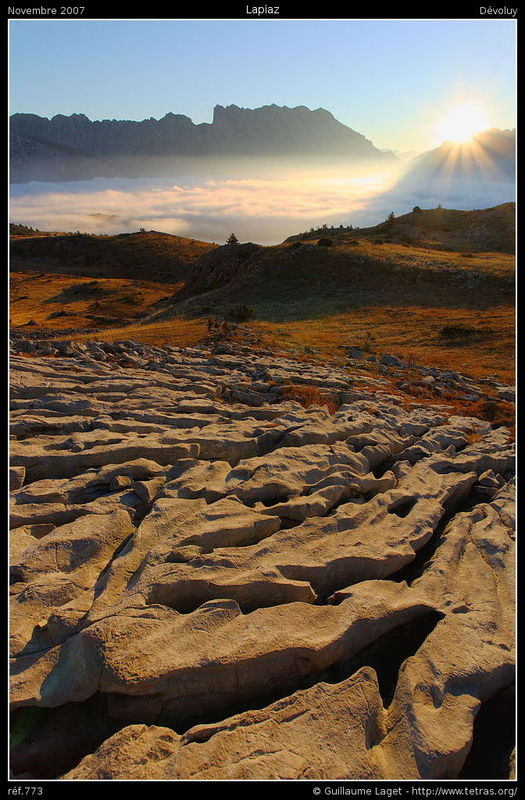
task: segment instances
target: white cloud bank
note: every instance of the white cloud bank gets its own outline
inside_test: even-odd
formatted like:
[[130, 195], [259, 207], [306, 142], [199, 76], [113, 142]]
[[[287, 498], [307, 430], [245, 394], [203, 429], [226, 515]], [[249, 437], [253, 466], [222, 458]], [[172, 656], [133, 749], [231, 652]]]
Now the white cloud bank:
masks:
[[222, 242], [233, 229], [240, 239], [273, 244], [306, 228], [323, 224], [354, 224], [353, 216], [375, 195], [385, 190], [389, 183], [385, 175], [377, 174], [369, 177], [307, 177], [218, 179], [183, 185], [156, 179], [97, 179], [59, 184], [33, 183], [16, 185], [12, 189], [9, 219], [44, 230], [78, 230], [97, 233], [114, 233], [134, 231], [141, 227], [205, 240]]
[[187, 237], [223, 243], [232, 231], [243, 241], [252, 241], [262, 244], [274, 244], [293, 234], [324, 224], [369, 226], [382, 221], [391, 210], [399, 215], [411, 210], [415, 203], [430, 209], [440, 203], [449, 208], [483, 208], [514, 199], [514, 184], [510, 182], [478, 181], [465, 183], [452, 181], [446, 186], [435, 180], [427, 186], [407, 187], [402, 180], [396, 185], [398, 175], [375, 172], [371, 175], [342, 175], [328, 166], [325, 171], [313, 169], [306, 174], [298, 172], [260, 177], [217, 177], [211, 180], [188, 176], [176, 182], [172, 179], [102, 179], [52, 184], [32, 182], [13, 186], [9, 220], [45, 230], [91, 232], [108, 234], [152, 229]]

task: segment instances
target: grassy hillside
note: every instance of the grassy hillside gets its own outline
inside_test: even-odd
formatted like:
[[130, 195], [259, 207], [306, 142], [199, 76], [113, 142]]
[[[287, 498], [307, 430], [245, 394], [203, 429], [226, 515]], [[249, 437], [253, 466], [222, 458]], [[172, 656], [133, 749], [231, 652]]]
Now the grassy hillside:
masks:
[[[462, 308], [483, 310], [499, 304], [512, 305], [514, 289], [513, 275], [514, 260], [512, 255], [499, 253], [479, 253], [466, 257], [461, 254], [397, 244], [381, 244], [366, 240], [355, 240], [355, 244], [343, 240], [330, 247], [282, 245], [259, 248], [241, 261], [232, 261], [230, 245], [218, 248], [196, 264], [179, 299], [175, 298], [173, 305], [162, 312], [163, 317], [182, 314], [195, 315], [210, 313], [227, 315], [232, 303], [252, 305], [257, 319], [265, 319], [273, 323], [318, 318], [333, 314], [350, 313], [365, 306], [400, 308], [410, 306], [458, 309]], [[187, 288], [191, 285], [193, 296], [188, 298]]]
[[[177, 283], [186, 279], [189, 268], [198, 258], [217, 246], [210, 243], [154, 231], [143, 231], [135, 233], [112, 235], [31, 232], [21, 234], [12, 232], [10, 246], [11, 268], [33, 268], [48, 272], [104, 278], [139, 279]], [[19, 229], [24, 226], [14, 226], [14, 230]]]
[[89, 279], [65, 275], [17, 271], [12, 271], [10, 278], [10, 317], [12, 326], [26, 326], [29, 333], [36, 326], [58, 331], [81, 328], [102, 330], [115, 325], [122, 326], [140, 318], [155, 308], [155, 304], [169, 296], [184, 284], [166, 284], [137, 280], [107, 279]]
[[[514, 383], [514, 257], [508, 250], [511, 238], [507, 226], [513, 223], [513, 203], [493, 209], [467, 212], [416, 211], [389, 224], [390, 237], [378, 236], [383, 226], [332, 236], [332, 246], [319, 246], [315, 238], [303, 243], [290, 240], [277, 246], [237, 245], [218, 246], [153, 232], [106, 237], [89, 237], [57, 236], [13, 238], [15, 246], [29, 240], [33, 254], [41, 244], [48, 261], [42, 261], [42, 272], [27, 282], [27, 273], [13, 273], [11, 314], [14, 326], [30, 323], [54, 329], [85, 328], [93, 330], [93, 337], [111, 340], [133, 338], [148, 342], [192, 344], [207, 335], [206, 318], [212, 315], [232, 319], [241, 304], [253, 314], [248, 326], [275, 350], [290, 349], [297, 354], [314, 353], [314, 357], [344, 357], [343, 346], [363, 347], [368, 355], [390, 353], [417, 363], [462, 371], [480, 377], [497, 373], [503, 381]], [[479, 230], [477, 242], [493, 242], [493, 249], [462, 249], [467, 238]], [[62, 254], [50, 262], [51, 241], [66, 241]], [[393, 240], [408, 229], [418, 244]], [[69, 255], [78, 244], [82, 251], [77, 264]], [[461, 249], [452, 250], [451, 241], [461, 241]], [[98, 243], [88, 252], [88, 239]], [[98, 276], [86, 282], [87, 274]], [[101, 258], [95, 256], [99, 245]]]
[[355, 230], [341, 229], [321, 229], [292, 236], [287, 239], [286, 243], [303, 240], [310, 242], [316, 241], [322, 236], [327, 236], [339, 243], [355, 239], [407, 244], [425, 248], [457, 252], [472, 253], [491, 251], [506, 253], [513, 253], [515, 248], [515, 203], [511, 202], [483, 210], [421, 209], [384, 221], [375, 226]]

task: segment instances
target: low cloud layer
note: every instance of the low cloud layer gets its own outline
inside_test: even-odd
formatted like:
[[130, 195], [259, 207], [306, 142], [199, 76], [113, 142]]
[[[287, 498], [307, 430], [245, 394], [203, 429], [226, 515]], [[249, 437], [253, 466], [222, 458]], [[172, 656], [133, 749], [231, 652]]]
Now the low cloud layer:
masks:
[[46, 230], [78, 230], [97, 233], [114, 233], [132, 231], [142, 227], [207, 240], [223, 241], [233, 229], [240, 239], [273, 244], [295, 232], [325, 223], [351, 224], [354, 214], [364, 207], [371, 197], [385, 190], [388, 185], [386, 175], [377, 175], [365, 177], [320, 177], [252, 178], [218, 179], [180, 184], [154, 179], [100, 179], [59, 184], [32, 183], [16, 185], [13, 189], [9, 219]]
[[108, 234], [135, 231], [141, 228], [158, 230], [187, 237], [222, 243], [232, 231], [242, 240], [268, 244], [276, 243], [295, 233], [325, 224], [377, 225], [392, 210], [398, 215], [409, 211], [416, 203], [424, 207], [435, 207], [440, 203], [446, 207], [467, 208], [485, 207], [514, 199], [514, 186], [509, 182], [454, 182], [407, 188], [402, 182], [396, 183], [398, 176], [377, 173], [366, 176], [340, 176], [332, 168], [323, 173], [319, 170], [303, 175], [296, 172], [287, 176], [217, 178], [209, 181], [189, 176], [178, 182], [167, 179], [97, 179], [59, 184], [33, 183], [13, 185], [9, 219], [44, 230], [93, 232]]

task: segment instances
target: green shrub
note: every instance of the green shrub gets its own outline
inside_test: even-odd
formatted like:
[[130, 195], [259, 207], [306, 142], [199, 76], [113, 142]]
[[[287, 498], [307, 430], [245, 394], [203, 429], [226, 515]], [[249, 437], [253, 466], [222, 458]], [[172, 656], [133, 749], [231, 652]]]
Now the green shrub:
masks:
[[498, 403], [492, 400], [488, 399], [484, 402], [483, 408], [481, 409], [484, 419], [492, 423], [495, 419], [498, 411]]
[[242, 322], [247, 321], [255, 317], [255, 309], [251, 306], [243, 304], [236, 306], [232, 306], [229, 310], [229, 317], [234, 320], [238, 322]]
[[475, 335], [476, 331], [472, 328], [466, 326], [458, 325], [448, 325], [441, 328], [440, 333], [440, 337], [446, 339], [453, 339], [462, 337]]

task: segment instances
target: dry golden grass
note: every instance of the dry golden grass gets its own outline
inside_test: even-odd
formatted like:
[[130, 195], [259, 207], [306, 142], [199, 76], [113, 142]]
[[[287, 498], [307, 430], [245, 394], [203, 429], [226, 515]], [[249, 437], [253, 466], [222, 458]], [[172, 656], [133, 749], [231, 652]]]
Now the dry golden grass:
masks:
[[[432, 366], [480, 378], [495, 374], [502, 382], [514, 384], [515, 318], [512, 287], [514, 257], [510, 254], [490, 252], [464, 254], [415, 245], [359, 239], [359, 232], [329, 248], [290, 249], [290, 244], [261, 248], [257, 255], [258, 268], [236, 286], [236, 300], [255, 306], [257, 318], [248, 324], [275, 355], [290, 352], [297, 361], [331, 361], [342, 367], [348, 359], [342, 346], [352, 346], [377, 356], [387, 352], [415, 365]], [[171, 319], [147, 323], [138, 321], [158, 300], [174, 294], [183, 284], [173, 282], [175, 274], [170, 265], [175, 255], [184, 268], [213, 245], [152, 232], [116, 237], [98, 237], [109, 260], [108, 274], [123, 275], [118, 278], [87, 277], [83, 263], [66, 275], [62, 264], [49, 265], [49, 274], [28, 270], [11, 273], [11, 322], [16, 326], [34, 320], [36, 325], [60, 331], [69, 328], [91, 328], [91, 333], [70, 336], [76, 341], [133, 339], [152, 345], [190, 346], [207, 339], [206, 317], [196, 304], [190, 309], [174, 305]], [[471, 415], [514, 430], [514, 404], [483, 400], [475, 403], [454, 398], [442, 398], [419, 383], [421, 376], [411, 369], [389, 372], [392, 378], [407, 379], [414, 384], [408, 393], [384, 386], [407, 405], [417, 400], [450, 407], [445, 412]], [[336, 401], [312, 386], [289, 386], [286, 394], [306, 406], [320, 404], [336, 411]], [[203, 304], [210, 303], [215, 314], [225, 314], [232, 301], [230, 286], [203, 297]], [[486, 273], [478, 288], [470, 289], [468, 280], [455, 284], [449, 272]], [[35, 241], [27, 249], [38, 257], [53, 251], [57, 241]], [[378, 362], [357, 361], [362, 371], [374, 377], [378, 375]], [[163, 274], [157, 281], [141, 280], [144, 275]], [[106, 270], [95, 258], [89, 270]], [[67, 316], [51, 317], [56, 312], [67, 311]]]
[[[484, 397], [476, 401], [463, 400], [459, 397], [437, 397], [430, 388], [419, 387], [415, 390], [411, 390], [409, 394], [393, 387], [389, 392], [399, 397], [401, 406], [408, 408], [417, 400], [437, 406], [443, 406], [443, 411], [446, 417], [457, 416], [466, 416], [484, 420], [491, 423], [494, 428], [505, 426], [509, 431], [513, 441], [515, 437], [515, 425], [516, 421], [514, 404], [506, 401], [497, 401], [490, 398]], [[467, 441], [472, 444], [483, 437], [477, 433], [469, 434]]]
[[329, 230], [319, 230], [291, 237], [291, 240], [317, 241], [320, 236], [331, 238], [335, 244], [346, 242], [353, 244], [362, 239], [388, 244], [393, 243], [442, 250], [453, 250], [468, 255], [480, 251], [515, 252], [515, 202], [508, 202], [494, 207], [480, 210], [434, 209], [419, 209], [387, 221], [383, 221], [374, 226], [351, 231], [335, 229]]
[[[261, 248], [257, 255], [257, 268], [236, 285], [236, 300], [255, 306], [257, 319], [249, 322], [275, 352], [291, 350], [296, 358], [310, 360], [304, 348], [318, 349], [320, 359], [346, 360], [342, 346], [369, 347], [372, 354], [388, 353], [417, 364], [454, 370], [480, 378], [496, 373], [503, 382], [515, 383], [514, 353], [515, 319], [512, 288], [514, 258], [510, 253], [492, 252], [473, 253], [467, 258], [460, 253], [386, 241], [381, 244], [366, 237], [364, 230], [337, 238], [332, 248], [291, 249], [289, 244]], [[205, 316], [196, 302], [192, 308], [172, 307], [173, 318], [139, 325], [138, 318], [156, 301], [176, 292], [183, 284], [141, 281], [161, 264], [166, 279], [173, 259], [188, 266], [201, 254], [214, 248], [210, 244], [154, 232], [144, 232], [118, 236], [70, 237], [71, 252], [92, 253], [90, 268], [107, 270], [122, 270], [122, 278], [95, 278], [101, 296], [66, 294], [76, 285], [89, 283], [92, 278], [59, 274], [53, 266], [53, 275], [17, 272], [12, 279], [12, 296], [29, 297], [11, 302], [12, 325], [23, 325], [30, 321], [58, 331], [65, 328], [92, 328], [98, 337], [113, 341], [119, 338], [133, 338], [152, 343], [191, 345], [206, 335]], [[409, 215], [413, 227], [443, 238], [462, 230], [470, 218], [496, 217], [491, 224], [512, 226], [513, 210], [510, 205], [491, 212], [425, 212]], [[57, 254], [57, 236], [12, 237], [28, 240], [27, 254]], [[230, 286], [202, 298], [218, 314], [225, 314], [232, 302]], [[450, 279], [449, 271], [489, 275], [475, 289], [469, 289], [468, 280], [457, 283]], [[447, 326], [465, 330], [468, 335], [448, 337], [442, 332]], [[49, 315], [65, 309], [69, 316], [53, 318]], [[101, 317], [90, 321], [88, 314]]]
[[339, 405], [333, 396], [329, 397], [316, 386], [299, 384], [290, 384], [284, 387], [283, 395], [284, 399], [294, 400], [300, 403], [303, 407], [308, 408], [313, 405], [325, 406], [332, 415], [338, 409]]
[[198, 258], [216, 247], [212, 243], [195, 240], [155, 231], [144, 231], [127, 234], [98, 235], [59, 233], [10, 236], [10, 255], [13, 268], [38, 268], [41, 263], [41, 259], [45, 259], [47, 272], [98, 277], [105, 275], [116, 278], [141, 280], [145, 275], [154, 280], [173, 282], [185, 279], [189, 268]]
[[475, 431], [471, 433], [466, 435], [467, 446], [468, 445], [470, 445], [480, 441], [484, 438], [482, 433], [478, 431]]
[[[102, 322], [90, 319], [88, 315], [124, 321], [131, 320], [146, 312], [151, 304], [174, 293], [183, 284], [162, 284], [146, 281], [115, 279], [101, 279], [42, 273], [15, 271], [10, 275], [10, 316], [12, 326], [24, 325], [33, 320], [40, 326], [58, 331], [70, 328], [102, 328]], [[57, 312], [65, 312], [65, 316], [52, 317]]]
[[[317, 349], [317, 359], [335, 359], [345, 363], [344, 345], [350, 345], [375, 354], [388, 353], [417, 364], [454, 370], [477, 377], [497, 374], [502, 381], [513, 384], [515, 380], [514, 353], [515, 312], [512, 306], [499, 305], [485, 311], [480, 309], [365, 306], [352, 311], [313, 319], [284, 321], [277, 323], [255, 319], [249, 324], [275, 352], [292, 350], [299, 360], [313, 360], [303, 352], [305, 347]], [[148, 324], [133, 321], [157, 301], [174, 293], [181, 284], [168, 286], [154, 282], [113, 279], [98, 279], [38, 273], [14, 272], [11, 277], [11, 324], [17, 327], [33, 320], [40, 326], [60, 331], [69, 328], [93, 328], [93, 334], [77, 334], [74, 339], [104, 338], [109, 341], [133, 338], [150, 344], [192, 345], [207, 335], [206, 317], [187, 319], [179, 317]], [[447, 341], [441, 333], [446, 326], [469, 328], [480, 335]], [[91, 289], [76, 295], [74, 289], [91, 284]], [[119, 323], [103, 324], [104, 318], [118, 319]], [[51, 317], [52, 313], [65, 311], [67, 316]], [[101, 317], [99, 321], [87, 318], [87, 314]], [[124, 326], [119, 321], [133, 323]]]
[[361, 239], [358, 245], [351, 245], [343, 242], [337, 245], [337, 251], [354, 256], [364, 255], [372, 258], [379, 263], [430, 270], [445, 271], [456, 270], [469, 272], [473, 271], [495, 275], [505, 275], [511, 273], [514, 268], [514, 255], [505, 253], [493, 252], [474, 253], [467, 260], [456, 251], [433, 250], [418, 246], [386, 242], [381, 244]]
[[195, 345], [207, 335], [207, 328], [205, 319], [194, 319], [188, 320], [176, 318], [172, 320], [144, 325], [131, 325], [100, 330], [94, 330], [92, 334], [78, 334], [67, 337], [75, 341], [103, 340], [109, 342], [132, 339], [143, 343], [161, 347], [165, 345], [169, 345], [178, 347]]
[[489, 398], [483, 398], [478, 401], [464, 404], [458, 404], [459, 408], [463, 414], [466, 407], [468, 415], [483, 419], [489, 422], [495, 427], [505, 426], [511, 431], [513, 438], [515, 434], [515, 407], [513, 403], [502, 401], [496, 401]]
[[[383, 264], [389, 268], [393, 267], [414, 268], [447, 273], [451, 271], [476, 272], [499, 276], [512, 274], [516, 260], [512, 253], [490, 252], [469, 253], [466, 259], [465, 254], [454, 250], [430, 249], [422, 245], [406, 244], [386, 241], [381, 243], [361, 237], [357, 231], [353, 237], [335, 239], [332, 248], [319, 248], [318, 256], [340, 258], [349, 257], [353, 259], [364, 258], [372, 260], [379, 265]], [[290, 244], [281, 244], [267, 250], [288, 252]], [[316, 244], [315, 240], [306, 244]]]
[[[109, 342], [130, 339], [153, 345], [192, 346], [206, 339], [208, 331], [205, 319], [176, 319], [148, 324], [134, 324], [106, 329], [96, 328], [89, 334], [67, 335], [74, 341], [104, 340]], [[515, 438], [515, 417], [514, 404], [502, 401], [494, 402], [486, 398], [473, 402], [448, 397], [444, 398], [438, 397], [431, 388], [418, 383], [408, 393], [392, 385], [385, 385], [384, 392], [398, 396], [402, 406], [410, 407], [415, 400], [442, 406], [445, 416], [460, 415], [485, 419], [495, 426], [505, 425]], [[410, 351], [416, 363], [436, 365], [481, 377], [489, 372], [497, 372], [502, 380], [514, 381], [514, 374], [507, 368], [502, 368], [502, 360], [495, 355], [480, 358], [480, 344], [472, 345], [461, 350], [462, 355], [458, 357], [458, 349], [444, 350], [444, 357], [437, 360], [431, 347], [416, 346]], [[333, 330], [328, 319], [325, 324], [322, 353], [316, 356], [294, 355], [294, 359], [305, 362], [322, 361], [335, 355], [340, 368], [345, 359], [340, 356], [339, 342], [348, 342], [348, 327], [336, 319]], [[296, 384], [286, 387], [285, 397], [297, 401], [307, 408], [313, 405], [325, 406], [331, 414], [339, 408], [335, 396], [329, 397], [317, 387]], [[289, 347], [305, 342], [320, 345], [316, 335], [318, 320], [305, 323], [291, 323], [285, 327], [296, 326], [286, 341]], [[272, 336], [272, 327], [265, 323], [258, 323], [257, 327], [265, 332], [264, 345], [278, 354], [286, 355], [287, 351], [279, 337]], [[378, 349], [407, 358], [407, 353], [403, 349], [394, 347], [393, 343]], [[365, 382], [359, 382], [358, 389], [373, 392], [377, 391], [377, 384]], [[420, 379], [420, 374], [410, 370], [403, 370], [402, 377], [411, 381]], [[366, 363], [365, 367], [374, 378], [378, 373], [378, 365]], [[381, 326], [376, 318], [378, 336], [380, 340]], [[57, 327], [57, 337], [61, 329]]]
[[[273, 337], [283, 347], [315, 347], [323, 357], [342, 357], [341, 345], [348, 345], [363, 349], [371, 341], [370, 354], [388, 353], [417, 364], [458, 371], [478, 378], [497, 373], [501, 380], [512, 384], [515, 380], [514, 351], [515, 311], [512, 306], [496, 306], [488, 310], [456, 308], [432, 308], [410, 307], [389, 308], [368, 306], [357, 309], [351, 313], [337, 314], [317, 319], [272, 323], [264, 321], [252, 321], [251, 326], [257, 330]], [[451, 344], [444, 340], [441, 334], [442, 327], [455, 324], [470, 327], [480, 332], [480, 337]], [[485, 338], [482, 333], [489, 329]]]
[[14, 241], [24, 240], [28, 239], [32, 239], [36, 237], [40, 237], [40, 238], [49, 236], [54, 237], [60, 236], [62, 237], [67, 236], [72, 234], [64, 232], [40, 231], [34, 231], [30, 233], [18, 234], [10, 233], [10, 239]]

